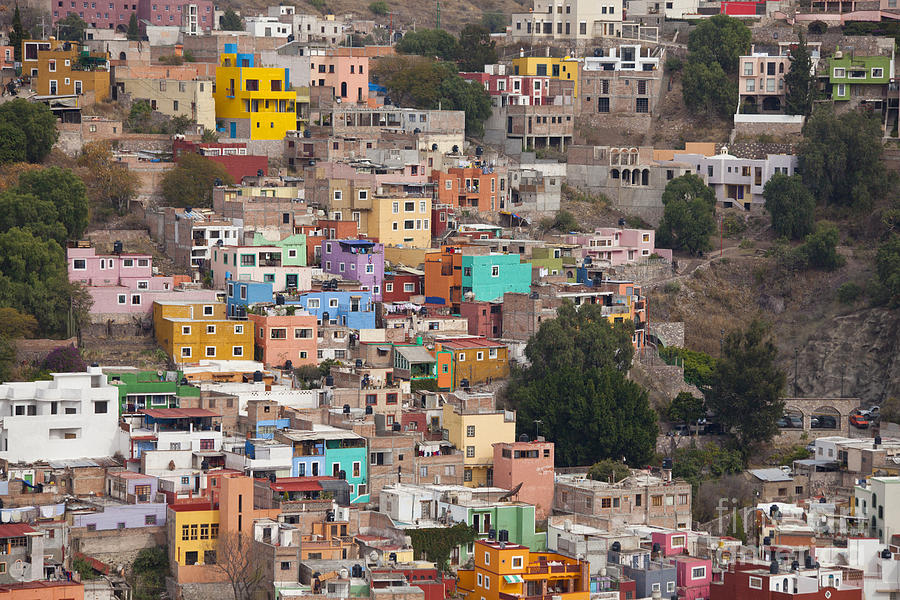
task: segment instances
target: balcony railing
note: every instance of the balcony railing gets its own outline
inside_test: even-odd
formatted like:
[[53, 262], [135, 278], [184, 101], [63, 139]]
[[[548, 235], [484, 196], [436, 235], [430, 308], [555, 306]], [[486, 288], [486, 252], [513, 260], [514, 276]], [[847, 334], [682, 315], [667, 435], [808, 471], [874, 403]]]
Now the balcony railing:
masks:
[[543, 564], [541, 565], [530, 565], [526, 567], [526, 574], [552, 574], [566, 573], [581, 574], [581, 566], [577, 564], [569, 564], [555, 565]]

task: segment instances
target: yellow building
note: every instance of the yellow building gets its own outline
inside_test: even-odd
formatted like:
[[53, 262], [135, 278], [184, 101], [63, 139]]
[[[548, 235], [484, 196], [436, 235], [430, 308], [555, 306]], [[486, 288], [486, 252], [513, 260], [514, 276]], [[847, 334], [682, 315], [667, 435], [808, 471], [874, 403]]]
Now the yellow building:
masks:
[[170, 559], [171, 564], [181, 566], [212, 564], [215, 560], [215, 551], [219, 533], [219, 509], [203, 510], [193, 503], [180, 504], [175, 504], [168, 506], [167, 524]]
[[253, 54], [237, 53], [236, 44], [225, 44], [225, 51], [220, 57], [220, 63], [216, 70], [216, 81], [215, 96], [217, 130], [225, 134], [225, 138], [234, 138], [260, 140], [282, 140], [287, 131], [298, 129], [296, 107], [297, 92], [288, 89], [288, 71], [281, 68], [255, 67]]
[[104, 100], [110, 96], [110, 73], [108, 53], [90, 52], [87, 47], [75, 42], [67, 42], [56, 40], [24, 40], [22, 44], [22, 74], [31, 77], [31, 85], [38, 95], [68, 95], [89, 96], [83, 103], [80, 99], [78, 104], [88, 104]]
[[431, 228], [430, 224], [432, 201], [430, 197], [380, 197], [376, 196], [372, 204], [372, 212], [368, 225], [368, 234], [386, 246], [394, 246], [401, 245], [405, 247], [422, 248], [431, 248]]
[[527, 546], [489, 539], [474, 542], [474, 568], [458, 570], [458, 591], [467, 600], [510, 600], [516, 598], [540, 598], [557, 597], [561, 600], [590, 600], [590, 574], [588, 562], [553, 552], [532, 552]]
[[489, 474], [493, 467], [493, 444], [505, 442], [511, 443], [515, 441], [515, 411], [473, 409], [463, 408], [448, 401], [443, 408], [443, 424], [448, 434], [447, 440], [464, 454], [464, 485], [471, 487], [490, 485]]
[[573, 94], [577, 99], [578, 93], [578, 87], [579, 61], [571, 58], [539, 57], [519, 57], [512, 60], [514, 75], [531, 76], [545, 76], [562, 81], [571, 81], [575, 84]]
[[157, 343], [176, 363], [187, 363], [205, 360], [252, 360], [254, 353], [254, 339], [252, 327], [245, 321], [228, 320], [225, 315], [226, 307], [224, 303], [201, 303], [156, 301], [153, 307], [153, 320]]

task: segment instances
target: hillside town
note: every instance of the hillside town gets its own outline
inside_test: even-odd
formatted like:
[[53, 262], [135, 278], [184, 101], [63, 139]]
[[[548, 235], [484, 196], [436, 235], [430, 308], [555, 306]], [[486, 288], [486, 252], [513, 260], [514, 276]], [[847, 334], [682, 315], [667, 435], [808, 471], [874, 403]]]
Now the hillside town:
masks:
[[288, 0], [277, 5], [196, 0], [20, 0], [0, 10], [0, 600], [895, 600], [900, 594], [900, 74], [894, 59], [900, 34], [898, 0], [436, 0]]

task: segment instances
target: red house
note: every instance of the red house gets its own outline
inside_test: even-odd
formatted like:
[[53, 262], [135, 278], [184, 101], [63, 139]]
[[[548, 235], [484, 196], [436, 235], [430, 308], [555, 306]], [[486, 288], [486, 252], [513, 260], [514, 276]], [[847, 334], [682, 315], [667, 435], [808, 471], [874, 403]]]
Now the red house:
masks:
[[432, 237], [441, 237], [449, 229], [454, 229], [456, 225], [455, 210], [452, 204], [447, 204], [435, 203], [432, 207], [432, 217], [431, 221]]
[[384, 279], [383, 302], [410, 302], [412, 296], [420, 295], [424, 294], [424, 272], [404, 266], [400, 266], [393, 269], [390, 273], [385, 272]]
[[468, 320], [468, 334], [473, 335], [490, 338], [496, 338], [501, 336], [502, 328], [502, 303], [498, 302], [476, 301], [478, 302], [462, 302], [460, 305], [460, 315]]
[[377, 581], [381, 578], [376, 577], [377, 574], [394, 575], [402, 575], [410, 586], [418, 587], [424, 591], [424, 600], [442, 600], [455, 596], [456, 586], [456, 578], [441, 574], [436, 568], [419, 567], [414, 564], [400, 564], [391, 567], [379, 568], [371, 570], [373, 584], [373, 588], [378, 589]]
[[262, 175], [268, 175], [268, 157], [263, 155], [248, 155], [245, 143], [195, 142], [176, 137], [173, 141], [173, 156], [176, 164], [185, 153], [199, 154], [222, 165], [232, 178], [235, 183], [240, 183], [244, 177], [257, 177], [262, 170]]
[[845, 584], [843, 580], [843, 572], [840, 568], [828, 569], [801, 569], [794, 571], [771, 567], [762, 563], [740, 563], [732, 565], [730, 569], [722, 573], [723, 578], [721, 582], [714, 582], [710, 584], [709, 600], [863, 600], [863, 592], [861, 588]]
[[354, 221], [342, 221], [319, 219], [315, 225], [302, 225], [295, 227], [295, 233], [306, 234], [307, 258], [307, 264], [311, 265], [320, 263], [321, 243], [326, 239], [355, 239], [359, 237], [358, 224]]

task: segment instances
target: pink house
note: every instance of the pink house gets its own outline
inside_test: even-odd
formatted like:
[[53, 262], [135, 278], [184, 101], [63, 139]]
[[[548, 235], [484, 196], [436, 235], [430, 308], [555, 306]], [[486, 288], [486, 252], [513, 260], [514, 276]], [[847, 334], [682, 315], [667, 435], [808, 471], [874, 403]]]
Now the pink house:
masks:
[[93, 300], [91, 314], [97, 321], [131, 322], [133, 317], [143, 318], [151, 316], [153, 301], [188, 301], [207, 302], [217, 300], [216, 290], [192, 289], [182, 289], [180, 281], [177, 285], [174, 277], [153, 276], [152, 256], [148, 254], [121, 254], [98, 255], [93, 247], [69, 247], [67, 251], [67, 264], [69, 280], [86, 286]]
[[369, 87], [368, 89], [369, 57], [362, 55], [338, 55], [329, 50], [323, 55], [314, 55], [310, 57], [310, 86], [334, 87], [334, 95], [343, 102], [363, 104], [368, 103]]
[[676, 560], [676, 575], [677, 595], [680, 600], [699, 600], [709, 598], [712, 575], [712, 565], [711, 560], [692, 558], [685, 558]]
[[464, 79], [481, 83], [489, 95], [499, 98], [498, 106], [517, 105], [535, 105], [552, 104], [553, 99], [550, 93], [550, 76], [526, 76], [508, 73], [507, 65], [493, 64], [485, 66], [485, 72], [463, 72], [459, 75]]
[[567, 236], [567, 243], [580, 245], [583, 258], [589, 257], [596, 262], [607, 262], [613, 266], [645, 260], [655, 254], [659, 257], [669, 260], [673, 259], [671, 249], [655, 249], [655, 230], [608, 228], [598, 228], [592, 233], [571, 235]]
[[658, 550], [663, 557], [677, 556], [686, 554], [687, 550], [687, 535], [684, 531], [673, 530], [669, 531], [652, 532], [651, 539], [655, 552], [658, 544]]
[[[255, 359], [261, 361], [267, 366], [283, 366], [289, 359], [293, 366], [314, 365], [318, 363], [317, 352], [318, 346], [317, 317], [299, 308], [278, 306], [267, 310], [268, 315], [251, 314], [247, 316], [254, 325]], [[291, 310], [295, 310], [294, 314], [287, 314]]]
[[549, 516], [553, 501], [555, 472], [554, 463], [554, 443], [543, 441], [520, 441], [511, 443], [505, 442], [493, 443], [493, 484], [504, 489], [513, 489], [518, 483], [522, 485], [516, 496], [521, 501], [535, 505], [535, 520], [542, 520]]

